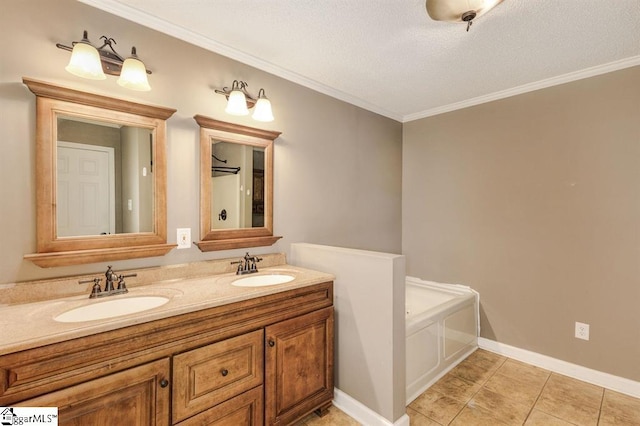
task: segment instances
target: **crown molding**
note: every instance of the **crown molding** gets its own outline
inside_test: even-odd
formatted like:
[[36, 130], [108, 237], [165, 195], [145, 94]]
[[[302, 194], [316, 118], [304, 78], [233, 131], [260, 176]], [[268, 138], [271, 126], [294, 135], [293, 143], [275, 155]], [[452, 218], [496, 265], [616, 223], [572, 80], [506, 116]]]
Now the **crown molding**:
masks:
[[311, 79], [248, 54], [184, 28], [170, 23], [124, 4], [110, 0], [79, 0], [80, 2], [171, 36], [197, 46], [282, 78], [331, 97], [394, 120], [400, 122], [402, 121], [402, 115], [388, 110]]
[[640, 55], [531, 83], [505, 90], [446, 105], [407, 115], [391, 111], [286, 69], [208, 38], [182, 27], [175, 25], [129, 6], [112, 0], [79, 0], [80, 2], [155, 30], [189, 43], [290, 81], [323, 94], [386, 117], [402, 123], [413, 121], [529, 92], [607, 73], [634, 66], [640, 65]]
[[593, 67], [530, 83], [513, 88], [481, 96], [455, 103], [404, 116], [402, 122], [404, 123], [457, 110], [485, 103], [510, 97], [529, 92], [575, 81], [635, 66], [640, 65], [640, 56], [634, 56], [632, 57]]

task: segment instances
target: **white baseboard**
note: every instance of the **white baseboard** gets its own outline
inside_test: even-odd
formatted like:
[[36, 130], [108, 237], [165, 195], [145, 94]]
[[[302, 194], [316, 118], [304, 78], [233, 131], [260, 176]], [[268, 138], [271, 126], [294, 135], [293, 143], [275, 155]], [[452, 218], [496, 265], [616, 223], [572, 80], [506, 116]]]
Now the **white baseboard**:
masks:
[[515, 347], [484, 338], [478, 338], [478, 344], [480, 348], [511, 358], [567, 376], [637, 398], [640, 398], [640, 382], [635, 381], [584, 367], [537, 353]]
[[338, 408], [363, 425], [372, 426], [409, 426], [410, 424], [408, 415], [405, 414], [393, 423], [353, 398], [336, 388], [334, 388], [334, 395], [333, 404]]

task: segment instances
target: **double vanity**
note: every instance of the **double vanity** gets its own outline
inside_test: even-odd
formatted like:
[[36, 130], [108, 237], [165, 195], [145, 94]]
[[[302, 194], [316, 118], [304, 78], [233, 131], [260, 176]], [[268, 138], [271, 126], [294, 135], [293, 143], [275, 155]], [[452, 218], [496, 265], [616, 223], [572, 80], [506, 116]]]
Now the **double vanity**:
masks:
[[[288, 425], [315, 411], [324, 415], [333, 398], [333, 276], [288, 265], [283, 255], [248, 256], [242, 260], [226, 259], [129, 271], [106, 271], [106, 286], [96, 275], [0, 285], [0, 406], [58, 407], [60, 424], [93, 425]], [[36, 251], [23, 257], [44, 268], [163, 256], [177, 246], [167, 241], [167, 121], [177, 110], [93, 94], [24, 77], [23, 82], [36, 96]], [[280, 237], [273, 234], [273, 142], [281, 133], [234, 124], [198, 115], [194, 117], [200, 129], [200, 223], [198, 249], [203, 252], [273, 245]]]
[[[218, 260], [177, 267], [155, 268], [151, 271], [138, 271], [138, 277], [128, 281], [128, 293], [89, 299], [91, 284], [82, 295], [2, 306], [0, 320], [3, 333], [0, 349], [0, 406], [58, 406], [61, 424], [88, 424], [193, 425], [211, 424], [288, 425], [316, 410], [320, 415], [330, 406], [333, 395], [333, 276], [285, 264], [283, 255], [266, 255], [266, 265], [254, 274], [238, 275], [229, 260]], [[47, 286], [45, 281], [30, 287]], [[218, 272], [211, 274], [209, 264]]]

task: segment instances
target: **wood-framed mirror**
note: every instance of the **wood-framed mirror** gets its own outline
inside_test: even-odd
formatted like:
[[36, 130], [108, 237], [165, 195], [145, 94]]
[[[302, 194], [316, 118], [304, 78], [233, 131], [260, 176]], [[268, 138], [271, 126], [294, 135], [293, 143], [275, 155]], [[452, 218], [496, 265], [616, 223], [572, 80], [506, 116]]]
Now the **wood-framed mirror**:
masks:
[[273, 245], [281, 237], [273, 235], [273, 145], [280, 132], [266, 130], [224, 122], [200, 115], [194, 117], [200, 128], [200, 241], [196, 244], [201, 251], [212, 251]]
[[23, 256], [42, 268], [164, 255], [177, 245], [167, 244], [166, 213], [166, 120], [177, 110], [168, 108], [141, 104], [80, 91], [23, 77], [23, 82], [36, 96], [36, 222], [37, 253]]

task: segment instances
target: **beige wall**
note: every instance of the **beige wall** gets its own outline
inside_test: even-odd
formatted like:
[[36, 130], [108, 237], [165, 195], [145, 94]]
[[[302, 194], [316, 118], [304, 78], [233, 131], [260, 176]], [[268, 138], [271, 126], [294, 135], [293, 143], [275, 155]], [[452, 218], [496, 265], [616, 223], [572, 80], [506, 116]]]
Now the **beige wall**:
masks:
[[[481, 336], [633, 380], [640, 380], [640, 204], [640, 66], [404, 124], [403, 133], [403, 245], [408, 275], [437, 281], [469, 284], [481, 293]], [[590, 342], [574, 339], [574, 321], [590, 323]]]
[[[3, 201], [0, 205], [0, 284], [19, 281], [103, 271], [107, 265], [100, 264], [43, 269], [23, 260], [23, 254], [35, 252], [35, 96], [20, 82], [23, 76], [65, 85], [74, 88], [178, 109], [168, 122], [168, 242], [176, 242], [176, 228], [190, 227], [195, 241], [199, 227], [199, 153], [198, 126], [192, 117], [198, 113], [214, 118], [283, 132], [275, 144], [275, 167], [274, 222], [275, 234], [285, 236], [275, 246], [252, 249], [252, 253], [287, 252], [291, 242], [301, 241], [399, 253], [401, 246], [401, 124], [345, 103], [72, 0], [3, 0], [0, 27], [4, 36], [0, 39], [0, 194]], [[96, 45], [103, 34], [117, 39], [116, 49], [126, 56], [133, 44], [152, 73], [150, 77], [152, 92], [142, 93], [120, 88], [113, 76], [98, 82], [78, 78], [64, 71], [70, 53], [54, 47], [57, 41], [67, 45], [81, 37], [83, 29], [89, 30], [89, 39]], [[248, 118], [232, 117], [224, 113], [225, 99], [212, 89], [230, 85], [234, 79], [246, 80], [252, 93], [263, 87], [272, 101], [276, 121], [263, 125]], [[165, 257], [114, 262], [114, 269], [135, 268], [244, 255], [244, 250], [202, 253], [194, 247], [187, 250], [173, 250]]]

